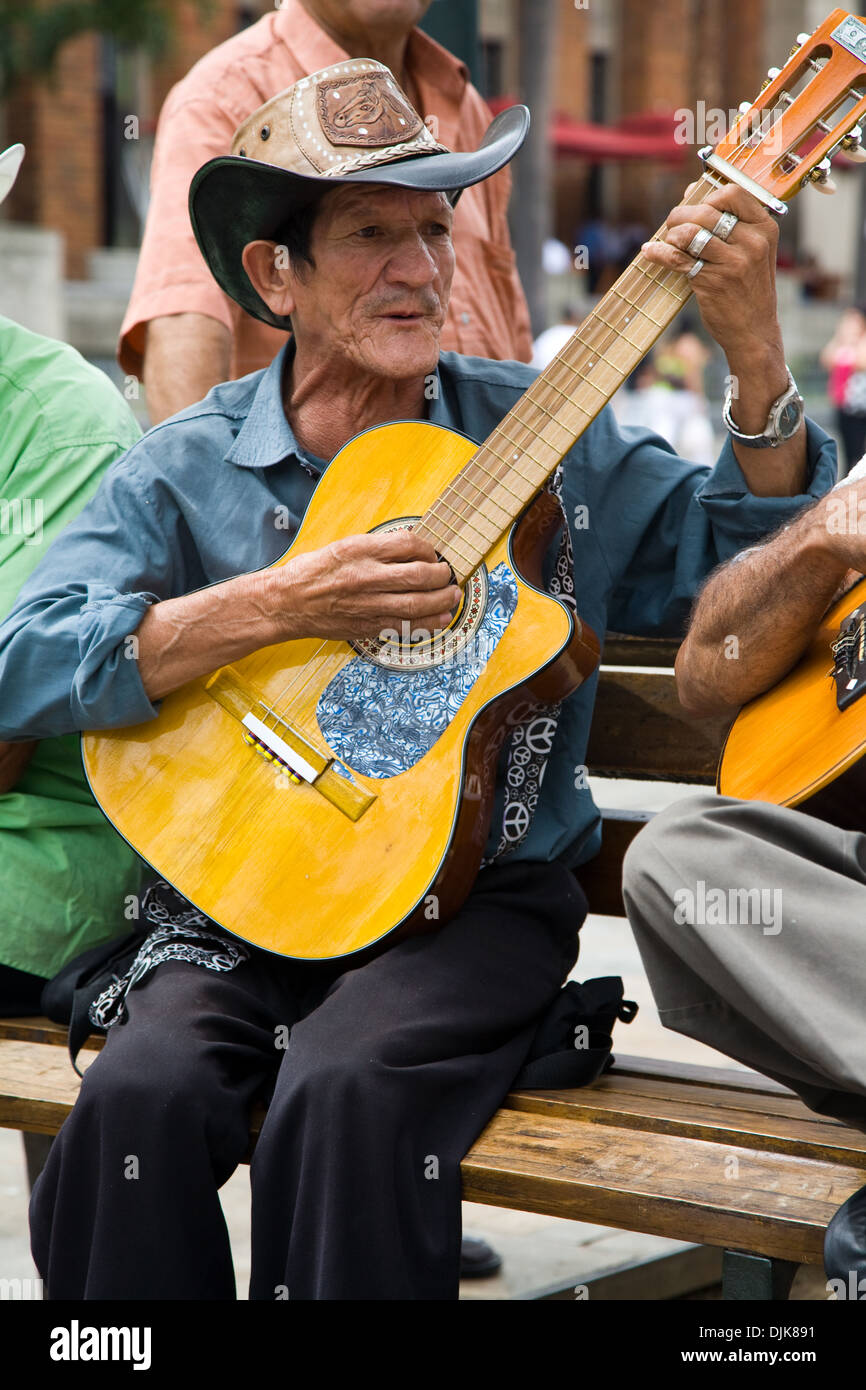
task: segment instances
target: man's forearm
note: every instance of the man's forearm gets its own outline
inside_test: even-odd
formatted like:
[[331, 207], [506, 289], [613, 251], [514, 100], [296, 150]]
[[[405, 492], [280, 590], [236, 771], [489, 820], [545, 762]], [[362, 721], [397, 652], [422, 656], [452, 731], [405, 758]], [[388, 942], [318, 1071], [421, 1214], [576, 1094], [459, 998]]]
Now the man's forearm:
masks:
[[163, 601], [149, 608], [135, 634], [137, 641], [132, 651], [138, 661], [139, 673], [145, 691], [150, 701], [157, 701], [184, 684], [279, 640], [283, 636], [275, 619], [271, 596], [273, 585], [270, 571], [249, 574], [173, 599]]
[[148, 413], [153, 425], [201, 400], [213, 386], [227, 379], [230, 370], [231, 334], [224, 324], [201, 313], [181, 313], [152, 320], [147, 327], [144, 374]]
[[698, 599], [688, 634], [678, 654], [676, 666], [678, 695], [685, 709], [699, 717], [731, 712], [781, 679], [802, 654], [849, 568], [845, 560], [833, 554], [827, 544], [826, 506], [823, 499], [768, 541], [741, 553], [712, 575]]

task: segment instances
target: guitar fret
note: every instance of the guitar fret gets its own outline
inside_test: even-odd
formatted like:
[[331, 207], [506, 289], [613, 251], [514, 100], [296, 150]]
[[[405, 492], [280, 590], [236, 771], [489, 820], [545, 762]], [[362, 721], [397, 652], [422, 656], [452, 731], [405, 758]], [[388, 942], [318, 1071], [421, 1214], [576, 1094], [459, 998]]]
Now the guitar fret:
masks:
[[[523, 500], [519, 493], [515, 493], [509, 488], [504, 480], [498, 478], [483, 467], [476, 457], [471, 463], [492, 480], [513, 496], [517, 501], [522, 502]], [[501, 460], [502, 463], [508, 462], [489, 445], [482, 446]]]
[[520, 417], [515, 414], [509, 414], [498, 428], [497, 433], [514, 445], [517, 442], [509, 438], [511, 437], [505, 434], [503, 427], [507, 420], [511, 419], [520, 426], [527, 429], [537, 438], [541, 437], [539, 432], [531, 426]]
[[[474, 481], [468, 470], [457, 477], [445, 492], [449, 491], [451, 487], [455, 487], [457, 483], [461, 478], [476, 490], [485, 501], [492, 502], [507, 518], [509, 515], [508, 509], [497, 502], [482, 488], [480, 484]], [[482, 512], [486, 520], [495, 526], [501, 524], [488, 517]], [[469, 505], [473, 505], [477, 506], [477, 503], [472, 503], [469, 499], [465, 499]], [[494, 475], [487, 474], [488, 478]]]
[[[672, 297], [683, 303], [689, 296], [690, 290], [684, 297], [676, 293], [674, 286], [664, 283], [662, 279], [656, 277], [646, 270], [635, 261], [632, 266], [641, 274]], [[673, 274], [683, 277], [685, 272], [673, 271], [665, 271], [664, 274]]]
[[[488, 539], [480, 529], [474, 526], [472, 521], [461, 513], [451, 502], [447, 500], [450, 489], [446, 490], [429, 509], [429, 513], [434, 514], [439, 506], [445, 506], [463, 523], [468, 525], [472, 529], [476, 530], [478, 535], [486, 540]], [[445, 521], [445, 525], [452, 525], [445, 518], [438, 518]]]
[[475, 570], [487, 552], [487, 547], [480, 550], [477, 549], [468, 553], [461, 551], [459, 547], [454, 546], [449, 542], [449, 552], [462, 563], [466, 571], [467, 576]]
[[[535, 481], [523, 474], [514, 466], [520, 458], [528, 459], [537, 466], [544, 468], [543, 464], [532, 456], [525, 447], [505, 434], [501, 429], [497, 432], [516, 449], [512, 460], [502, 460], [507, 462], [512, 472], [517, 474], [523, 481], [535, 486]], [[539, 440], [543, 437], [536, 431], [531, 431]]]
[[[476, 507], [472, 515], [480, 518], [487, 522], [495, 530], [492, 537], [486, 534], [482, 528], [470, 519], [470, 517], [459, 511], [449, 502], [449, 509], [459, 516], [466, 523], [488, 544], [492, 543], [499, 535], [497, 524], [482, 511]], [[443, 500], [454, 488], [453, 482], [439, 500]], [[466, 498], [462, 497], [459, 499], [471, 507], [475, 505]], [[431, 510], [435, 510], [436, 503]]]
[[547, 415], [549, 419], [550, 419], [561, 428], [566, 428], [558, 418], [537, 400], [533, 400], [533, 405]]
[[[599, 318], [611, 332], [618, 334], [634, 347], [642, 351], [644, 346], [641, 342], [636, 342], [625, 333], [625, 325], [634, 323], [633, 315], [626, 315], [622, 325], [618, 326], [610, 322], [601, 314], [599, 309], [594, 310], [595, 318]], [[635, 306], [630, 306], [634, 313], [640, 313], [641, 309], [636, 309]], [[624, 308], [627, 302], [625, 300], [622, 307]]]
[[656, 319], [654, 315], [650, 314], [648, 309], [638, 304], [620, 292], [617, 293], [636, 310], [643, 314], [647, 318], [660, 330], [665, 328], [666, 324]]
[[[538, 466], [544, 467], [540, 460], [535, 459], [526, 446], [522, 445], [505, 433], [500, 425], [498, 433], [516, 449], [523, 451], [523, 455]], [[526, 420], [514, 416], [513, 418], [516, 424], [530, 432], [535, 439], [547, 444], [543, 431], [537, 429]], [[532, 406], [537, 406], [537, 402], [531, 401]]]
[[608, 393], [597, 385], [576, 367], [564, 358], [559, 359], [577, 376], [581, 379], [582, 382], [588, 385], [599, 394], [607, 398]]
[[[438, 537], [441, 543], [439, 549], [442, 550], [454, 550], [460, 552], [462, 548], [459, 543], [457, 535], [447, 536]], [[459, 557], [464, 561], [468, 561], [474, 568], [477, 563], [470, 554], [463, 553]], [[486, 550], [480, 553], [486, 553]]]
[[[588, 420], [592, 418], [591, 412], [584, 407], [580, 405], [570, 393], [565, 391], [549, 378], [545, 374], [545, 383], [553, 389], [576, 409], [582, 414], [586, 416]], [[552, 366], [564, 365], [573, 370], [567, 362], [562, 358], [549, 365], [548, 371]]]
[[607, 365], [621, 375], [622, 369], [610, 359], [605, 354], [601, 349], [586, 342], [581, 338], [580, 340], [583, 345], [592, 352], [600, 359], [604, 361]]

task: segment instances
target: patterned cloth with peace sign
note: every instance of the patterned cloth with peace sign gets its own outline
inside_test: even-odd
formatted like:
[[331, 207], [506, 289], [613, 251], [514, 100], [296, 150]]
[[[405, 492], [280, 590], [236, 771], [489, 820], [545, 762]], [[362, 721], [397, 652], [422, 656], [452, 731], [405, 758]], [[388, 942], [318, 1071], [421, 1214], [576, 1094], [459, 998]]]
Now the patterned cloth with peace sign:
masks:
[[[499, 842], [494, 853], [483, 861], [483, 867], [492, 864], [503, 854], [516, 848], [528, 833], [536, 807], [547, 764], [553, 745], [562, 706], [558, 703], [544, 707], [535, 704], [514, 727], [508, 748], [505, 778], [505, 800], [502, 815]], [[562, 500], [562, 468], [560, 464], [548, 485], [548, 489], [557, 499], [564, 515], [558, 552], [553, 574], [547, 584], [547, 590], [576, 613], [573, 554], [571, 538]]]

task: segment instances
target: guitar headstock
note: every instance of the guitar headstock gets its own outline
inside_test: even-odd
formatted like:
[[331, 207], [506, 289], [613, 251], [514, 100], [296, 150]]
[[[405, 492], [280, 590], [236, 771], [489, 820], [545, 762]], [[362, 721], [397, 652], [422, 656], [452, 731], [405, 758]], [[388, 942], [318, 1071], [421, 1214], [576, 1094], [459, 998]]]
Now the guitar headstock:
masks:
[[866, 112], [866, 20], [837, 8], [811, 35], [800, 34], [783, 68], [772, 68], [760, 93], [752, 104], [744, 103], [738, 120], [706, 161], [721, 172], [720, 160], [759, 186], [771, 198], [783, 204], [809, 183], [832, 192], [828, 177], [831, 157], [840, 151], [853, 160], [866, 159], [866, 151], [862, 151], [859, 121]]

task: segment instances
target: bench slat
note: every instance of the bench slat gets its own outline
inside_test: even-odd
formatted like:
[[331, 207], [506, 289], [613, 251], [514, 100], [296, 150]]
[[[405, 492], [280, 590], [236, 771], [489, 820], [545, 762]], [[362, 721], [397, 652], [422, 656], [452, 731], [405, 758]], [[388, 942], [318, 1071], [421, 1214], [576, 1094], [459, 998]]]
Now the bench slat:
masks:
[[[486, 1128], [462, 1164], [464, 1199], [680, 1239], [686, 1231], [692, 1241], [807, 1263], [821, 1264], [825, 1227], [839, 1205], [864, 1183], [862, 1169], [669, 1135], [523, 1114], [501, 1109]], [[739, 1178], [727, 1179], [732, 1156], [738, 1158]]]
[[612, 1085], [598, 1085], [569, 1093], [531, 1092], [512, 1093], [505, 1103], [509, 1109], [551, 1117], [567, 1119], [711, 1141], [729, 1146], [756, 1146], [763, 1150], [858, 1166], [863, 1170], [862, 1182], [866, 1183], [866, 1134], [832, 1123], [824, 1123], [796, 1101], [779, 1098], [785, 1109], [768, 1109], [764, 1112], [744, 1106], [742, 1093], [706, 1092], [696, 1096], [665, 1094], [660, 1094], [655, 1088], [644, 1094]]
[[[67, 1026], [57, 1024], [42, 1016], [0, 1018], [0, 1039], [18, 1040], [26, 1042], [41, 1043], [67, 1047]], [[93, 1034], [83, 1046], [93, 1048], [101, 1047], [104, 1042], [104, 1034]]]
[[[56, 1133], [74, 1104], [80, 1085], [80, 1079], [73, 1070], [66, 1053], [53, 1044], [26, 1042], [6, 1038], [0, 1045], [0, 1126], [48, 1135]], [[78, 1061], [83, 1070], [92, 1056]]]
[[605, 636], [602, 660], [606, 665], [640, 666], [649, 666], [665, 668], [673, 668], [681, 640], [670, 638], [632, 637], [627, 635], [609, 632]]

